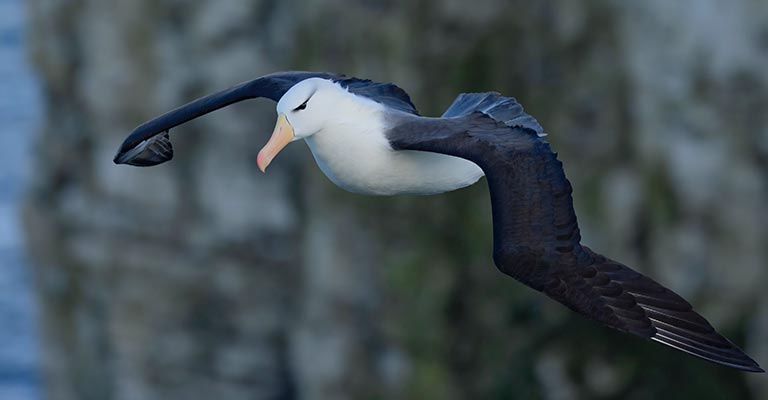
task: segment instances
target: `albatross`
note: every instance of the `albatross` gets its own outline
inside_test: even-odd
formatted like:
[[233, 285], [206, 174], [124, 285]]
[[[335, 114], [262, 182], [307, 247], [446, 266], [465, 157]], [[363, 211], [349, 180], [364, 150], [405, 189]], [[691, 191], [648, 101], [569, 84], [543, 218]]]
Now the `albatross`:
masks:
[[572, 188], [555, 153], [551, 149], [541, 125], [513, 98], [494, 92], [460, 94], [440, 117], [421, 116], [405, 91], [393, 84], [355, 78], [335, 73], [293, 71], [269, 74], [191, 102], [140, 125], [124, 140], [113, 161], [118, 164], [152, 166], [171, 160], [174, 154], [169, 135], [170, 129], [198, 117], [237, 102], [260, 97], [276, 101], [277, 121], [271, 137], [257, 156], [257, 165], [263, 172], [283, 148], [291, 142], [305, 140], [321, 170], [335, 184], [348, 191], [370, 195], [437, 194], [469, 186], [485, 176], [489, 187], [493, 222], [493, 260], [497, 269], [586, 317], [614, 329], [660, 343], [711, 362], [744, 371], [765, 372], [755, 361], [717, 331], [680, 296], [648, 277], [583, 245], [571, 196]]

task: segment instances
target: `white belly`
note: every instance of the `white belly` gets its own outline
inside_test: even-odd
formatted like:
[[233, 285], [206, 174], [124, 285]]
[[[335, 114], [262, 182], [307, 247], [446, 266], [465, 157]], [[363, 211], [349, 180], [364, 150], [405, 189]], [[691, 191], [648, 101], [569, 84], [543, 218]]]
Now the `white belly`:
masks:
[[440, 193], [455, 190], [475, 183], [484, 174], [476, 164], [464, 159], [435, 153], [412, 151], [397, 151], [392, 149], [380, 130], [363, 131], [349, 127], [343, 127], [333, 132], [320, 132], [306, 139], [318, 165], [325, 175], [334, 183], [344, 189], [353, 192], [374, 195], [416, 194], [424, 195]]

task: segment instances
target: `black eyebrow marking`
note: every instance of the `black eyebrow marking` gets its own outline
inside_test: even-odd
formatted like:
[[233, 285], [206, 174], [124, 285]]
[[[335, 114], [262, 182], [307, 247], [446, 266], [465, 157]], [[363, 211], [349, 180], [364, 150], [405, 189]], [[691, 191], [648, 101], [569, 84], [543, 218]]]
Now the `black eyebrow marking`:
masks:
[[306, 109], [309, 98], [306, 100], [300, 105], [293, 110], [294, 111], [302, 110]]

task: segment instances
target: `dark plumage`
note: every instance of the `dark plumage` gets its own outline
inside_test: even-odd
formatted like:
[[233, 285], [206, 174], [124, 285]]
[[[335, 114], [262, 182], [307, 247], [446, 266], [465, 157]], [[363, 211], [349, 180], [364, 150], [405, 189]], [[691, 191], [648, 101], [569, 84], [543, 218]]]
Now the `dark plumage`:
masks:
[[659, 342], [715, 363], [751, 372], [764, 372], [759, 365], [728, 340], [722, 336], [681, 297], [647, 277], [619, 263], [594, 252], [580, 243], [581, 238], [572, 202], [570, 182], [566, 179], [561, 163], [545, 141], [539, 137], [540, 126], [524, 113], [517, 103], [507, 97], [510, 114], [499, 113], [504, 121], [497, 121], [490, 115], [472, 109], [482, 107], [481, 103], [458, 112], [459, 120], [413, 118], [389, 132], [388, 137], [396, 149], [427, 151], [457, 156], [473, 161], [482, 168], [488, 181], [493, 215], [493, 260], [500, 271], [543, 293], [581, 314], [615, 329]]
[[[364, 152], [359, 160], [388, 157], [393, 150], [415, 150], [459, 157], [471, 161], [482, 169], [488, 181], [493, 215], [493, 259], [500, 271], [545, 294], [582, 315], [615, 329], [659, 342], [712, 362], [746, 371], [763, 372], [759, 365], [721, 335], [682, 298], [651, 279], [582, 245], [571, 194], [571, 186], [556, 155], [542, 138], [544, 132], [540, 124], [523, 110], [517, 100], [493, 92], [461, 94], [440, 118], [421, 117], [405, 91], [390, 83], [381, 83], [330, 73], [300, 72], [284, 72], [265, 76], [199, 99], [139, 126], [123, 143], [114, 162], [144, 166], [153, 165], [169, 160], [173, 155], [167, 133], [169, 129], [204, 114], [245, 99], [264, 97], [278, 101], [295, 85], [309, 78], [321, 78], [335, 83], [354, 95], [365, 97], [384, 105], [384, 111], [374, 109], [386, 118], [389, 129], [382, 132], [392, 148], [380, 149], [356, 145]], [[276, 128], [277, 135], [284, 138], [284, 128], [295, 134], [284, 112], [280, 117], [284, 124]], [[297, 99], [305, 105], [319, 88]], [[359, 174], [340, 168], [352, 180], [359, 178]], [[473, 183], [465, 177], [452, 190]], [[414, 166], [425, 160], [413, 158]], [[299, 112], [294, 102], [291, 113]], [[467, 171], [450, 163], [458, 171]]]
[[289, 71], [270, 74], [245, 82], [222, 91], [197, 99], [138, 126], [123, 142], [114, 158], [114, 163], [125, 163], [136, 166], [152, 166], [171, 159], [173, 155], [172, 149], [167, 154], [165, 159], [155, 154], [152, 155], [154, 161], [148, 162], [140, 160], [129, 162], [125, 157], [128, 152], [144, 141], [184, 123], [203, 115], [244, 100], [259, 98], [268, 98], [277, 102], [285, 93], [289, 89], [297, 83], [306, 79], [316, 77], [331, 79], [338, 79], [343, 76], [339, 74], [296, 71]]
[[338, 83], [352, 93], [371, 98], [380, 103], [397, 110], [418, 115], [416, 108], [405, 91], [391, 83], [380, 83], [365, 79], [350, 77], [336, 73], [296, 71], [289, 71], [270, 74], [240, 84], [226, 90], [203, 97], [168, 112], [137, 127], [123, 142], [114, 159], [115, 163], [125, 163], [136, 166], [152, 166], [172, 159], [173, 153], [172, 148], [163, 155], [155, 154], [148, 155], [152, 160], [135, 160], [131, 162], [121, 159], [129, 150], [158, 134], [203, 115], [241, 101], [259, 98], [267, 98], [277, 102], [294, 84], [310, 78], [324, 78]]
[[392, 109], [415, 115], [419, 115], [415, 106], [411, 101], [410, 96], [401, 88], [391, 83], [381, 83], [370, 80], [343, 76], [343, 77], [332, 79], [350, 92], [354, 94], [372, 99]]

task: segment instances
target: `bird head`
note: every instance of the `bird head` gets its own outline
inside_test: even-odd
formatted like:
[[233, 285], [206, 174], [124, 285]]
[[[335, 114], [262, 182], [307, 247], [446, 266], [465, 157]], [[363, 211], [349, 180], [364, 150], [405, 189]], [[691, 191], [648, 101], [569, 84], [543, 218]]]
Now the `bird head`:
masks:
[[312, 78], [300, 82], [287, 91], [278, 102], [276, 109], [278, 115], [276, 124], [271, 137], [267, 143], [258, 154], [257, 161], [259, 169], [263, 172], [280, 151], [290, 142], [306, 138], [322, 130], [330, 111], [330, 102], [322, 100], [329, 95], [322, 85], [328, 81], [316, 78]]

